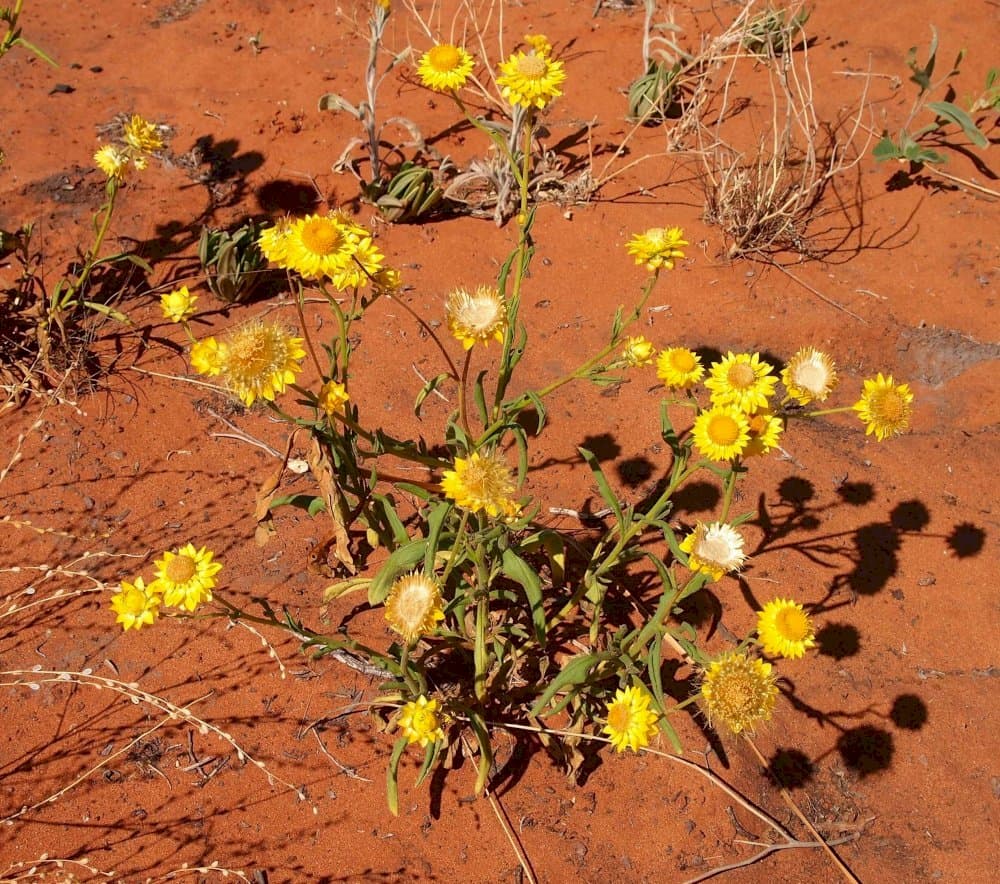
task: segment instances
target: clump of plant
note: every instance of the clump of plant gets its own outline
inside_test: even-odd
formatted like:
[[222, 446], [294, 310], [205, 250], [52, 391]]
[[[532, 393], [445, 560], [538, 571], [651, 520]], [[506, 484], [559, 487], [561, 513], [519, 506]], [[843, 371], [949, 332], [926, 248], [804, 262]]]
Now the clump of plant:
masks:
[[257, 242], [261, 232], [261, 225], [251, 219], [232, 231], [203, 227], [198, 246], [198, 255], [209, 289], [225, 303], [235, 303], [248, 299], [268, 266]]
[[[630, 84], [628, 91], [628, 116], [630, 120], [651, 124], [661, 122], [674, 114], [677, 107], [677, 80], [686, 62], [690, 62], [693, 58], [679, 46], [672, 35], [681, 29], [671, 19], [654, 26], [653, 19], [656, 8], [655, 0], [645, 0], [642, 53], [643, 73]], [[668, 34], [653, 34], [654, 29], [670, 32]]]
[[769, 7], [761, 11], [747, 22], [742, 39], [743, 47], [753, 55], [766, 58], [781, 55], [792, 50], [797, 39], [803, 39], [802, 31], [811, 14], [804, 6], [793, 13], [789, 9]]
[[[937, 79], [933, 79], [937, 64], [938, 34], [932, 25], [932, 35], [926, 62], [922, 64], [917, 60], [917, 47], [910, 47], [905, 61], [911, 72], [910, 81], [916, 84], [918, 90], [908, 115], [895, 136], [886, 131], [873, 149], [873, 156], [880, 161], [892, 160], [911, 163], [917, 171], [925, 164], [939, 165], [946, 162], [946, 156], [937, 149], [946, 146], [948, 138], [954, 134], [953, 125], [957, 127], [974, 146], [984, 149], [989, 146], [989, 141], [972, 116], [980, 112], [995, 112], [1000, 110], [1000, 88], [997, 83], [1000, 71], [992, 68], [987, 74], [984, 91], [969, 102], [968, 111], [954, 103], [955, 91], [950, 85], [945, 89], [944, 100], [930, 101], [931, 97], [957, 75], [966, 50], [959, 51], [950, 69]], [[919, 115], [930, 111], [934, 116], [932, 121], [917, 129], [911, 131], [912, 124]]]

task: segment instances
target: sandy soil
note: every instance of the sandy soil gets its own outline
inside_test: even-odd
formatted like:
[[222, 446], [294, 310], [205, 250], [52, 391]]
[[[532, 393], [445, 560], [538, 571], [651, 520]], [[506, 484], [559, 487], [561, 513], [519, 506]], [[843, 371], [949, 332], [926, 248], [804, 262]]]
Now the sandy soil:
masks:
[[[512, 246], [514, 231], [471, 217], [400, 227], [378, 223], [352, 178], [329, 170], [356, 129], [348, 118], [316, 110], [321, 93], [360, 95], [365, 11], [350, 4], [248, 0], [86, 4], [48, 0], [27, 4], [24, 33], [61, 63], [55, 70], [19, 50], [3, 59], [0, 228], [35, 220], [50, 285], [87, 233], [104, 184], [91, 162], [102, 126], [133, 111], [172, 127], [166, 158], [125, 191], [113, 233], [155, 266], [148, 288], [126, 294], [134, 329], [103, 325], [96, 347], [105, 368], [94, 387], [44, 407], [40, 398], [2, 415], [2, 466], [21, 453], [0, 484], [0, 669], [83, 672], [134, 682], [224, 731], [275, 777], [240, 759], [234, 746], [112, 692], [71, 684], [0, 688], [0, 819], [0, 868], [43, 855], [88, 861], [115, 881], [156, 879], [186, 864], [265, 872], [270, 881], [523, 881], [521, 868], [489, 800], [473, 795], [475, 773], [468, 764], [413, 790], [416, 754], [403, 763], [400, 817], [387, 813], [383, 775], [392, 741], [364, 714], [341, 714], [376, 691], [378, 683], [331, 660], [311, 661], [274, 636], [277, 661], [251, 632], [206, 620], [122, 635], [108, 610], [108, 595], [161, 551], [193, 540], [216, 550], [234, 596], [264, 595], [314, 624], [348, 617], [375, 642], [389, 642], [382, 618], [348, 600], [320, 610], [325, 578], [307, 568], [308, 550], [326, 528], [298, 511], [279, 511], [276, 537], [262, 547], [254, 541], [253, 494], [276, 463], [267, 452], [229, 437], [220, 416], [280, 450], [284, 427], [186, 380], [183, 333], [160, 317], [158, 291], [199, 279], [194, 249], [201, 227], [343, 204], [377, 227], [379, 248], [404, 271], [410, 304], [435, 318], [449, 289], [490, 279]], [[716, 584], [695, 613], [712, 651], [751, 628], [758, 603], [780, 593], [812, 606], [821, 629], [818, 654], [781, 665], [782, 695], [773, 721], [756, 740], [820, 833], [861, 834], [836, 850], [861, 881], [988, 881], [996, 873], [1000, 784], [997, 726], [997, 497], [990, 464], [998, 430], [998, 203], [973, 189], [902, 179], [867, 156], [825, 197], [809, 254], [730, 262], [721, 231], [704, 220], [704, 197], [690, 165], [664, 152], [669, 125], [635, 132], [627, 160], [651, 156], [608, 182], [588, 205], [542, 206], [536, 228], [537, 250], [522, 309], [534, 343], [521, 383], [535, 386], [604, 342], [615, 307], [637, 294], [644, 275], [623, 252], [627, 237], [650, 226], [682, 225], [693, 245], [655, 293], [641, 331], [657, 344], [766, 353], [781, 361], [809, 343], [835, 355], [846, 391], [880, 369], [910, 383], [917, 397], [911, 432], [880, 445], [849, 415], [796, 426], [784, 441], [788, 454], [758, 463], [743, 487], [752, 559], [741, 579]], [[581, 785], [570, 784], [533, 741], [499, 736], [497, 796], [540, 881], [680, 881], [747, 856], [768, 831], [713, 785], [654, 756], [605, 756]], [[913, 97], [903, 56], [938, 26], [944, 59], [967, 47], [958, 96], [974, 93], [995, 56], [996, 4], [818, 4], [808, 25], [818, 115], [835, 120], [855, 106], [869, 68], [874, 127], [901, 125]], [[622, 91], [640, 66], [641, 10], [533, 0], [505, 9], [506, 46], [528, 31], [544, 31], [567, 63], [568, 84], [547, 119], [552, 143], [568, 138], [570, 157], [587, 160], [586, 120], [597, 170], [629, 131]], [[599, 504], [577, 445], [596, 446], [623, 499], [640, 500], [664, 456], [657, 423], [660, 394], [652, 371], [610, 391], [576, 386], [553, 400], [550, 426], [534, 450], [530, 487], [548, 505], [579, 510]], [[433, 361], [412, 318], [384, 305], [359, 342], [357, 391], [400, 435], [442, 425], [450, 406], [431, 397], [421, 426], [410, 405]], [[802, 837], [808, 837], [748, 748], [690, 718], [681, 727], [686, 750]], [[479, 149], [473, 133], [452, 131], [453, 110], [401, 65], [382, 87], [387, 111], [407, 115], [461, 162]], [[842, 877], [820, 850], [787, 850], [727, 877], [739, 881], [837, 881]], [[226, 328], [262, 310], [295, 321], [287, 301], [225, 307], [203, 288], [198, 334]], [[954, 141], [946, 171], [996, 190], [996, 157]], [[704, 486], [677, 502], [681, 519], [710, 518], [718, 499]], [[389, 45], [428, 44], [402, 9], [390, 20]], [[679, 16], [690, 35], [717, 26], [709, 8]], [[751, 107], [765, 107], [769, 95], [750, 81]], [[16, 268], [0, 264], [0, 285], [10, 284]], [[306, 801], [278, 780], [305, 787]]]

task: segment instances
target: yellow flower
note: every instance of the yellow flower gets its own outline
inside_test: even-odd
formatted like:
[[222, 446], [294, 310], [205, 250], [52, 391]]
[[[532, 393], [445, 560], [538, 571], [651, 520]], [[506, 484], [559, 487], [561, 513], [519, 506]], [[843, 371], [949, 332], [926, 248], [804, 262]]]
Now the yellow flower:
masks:
[[518, 512], [518, 506], [510, 496], [516, 489], [508, 466], [494, 455], [483, 456], [474, 451], [468, 459], [456, 458], [454, 470], [446, 470], [443, 474], [441, 485], [443, 493], [460, 507], [475, 513], [483, 510], [491, 517], [515, 518]]
[[474, 61], [471, 55], [463, 48], [448, 44], [438, 44], [423, 54], [418, 65], [418, 74], [424, 86], [439, 92], [447, 92], [457, 90], [465, 84], [474, 67]]
[[425, 696], [421, 695], [416, 701], [411, 701], [405, 704], [396, 722], [410, 745], [418, 742], [421, 747], [425, 747], [430, 743], [436, 741], [443, 741], [445, 737], [441, 725], [441, 719], [438, 713], [439, 705], [437, 699], [428, 700]]
[[125, 179], [129, 162], [129, 156], [125, 151], [113, 145], [103, 145], [94, 155], [94, 162], [107, 178], [122, 183]]
[[302, 368], [300, 361], [305, 355], [302, 338], [295, 337], [280, 324], [265, 324], [257, 319], [237, 329], [228, 335], [221, 348], [221, 375], [229, 390], [235, 394], [249, 407], [258, 397], [272, 402], [276, 395], [283, 392], [288, 384], [294, 383], [296, 375]]
[[161, 600], [155, 586], [146, 587], [141, 576], [132, 584], [122, 581], [120, 587], [120, 591], [111, 598], [111, 608], [117, 615], [116, 622], [122, 624], [124, 631], [128, 631], [130, 628], [141, 629], [143, 625], [152, 625], [158, 617]]
[[261, 252], [268, 261], [283, 268], [289, 268], [288, 260], [290, 239], [293, 224], [292, 219], [286, 217], [280, 219], [272, 226], [261, 231], [257, 241]]
[[739, 571], [746, 559], [744, 552], [744, 539], [738, 531], [728, 524], [718, 522], [706, 524], [698, 522], [694, 530], [679, 543], [680, 549], [688, 554], [688, 568], [694, 572], [705, 572], [711, 582], [718, 582], [726, 572]]
[[672, 270], [676, 259], [685, 257], [681, 247], [689, 244], [683, 237], [683, 231], [679, 226], [669, 228], [650, 228], [643, 233], [634, 235], [625, 248], [635, 257], [637, 265], [644, 264], [650, 272], [658, 271], [662, 267]]
[[865, 379], [861, 399], [852, 406], [866, 426], [866, 435], [873, 434], [880, 441], [900, 433], [908, 427], [912, 411], [913, 395], [907, 384], [895, 384], [892, 374], [884, 378], [880, 371], [875, 379]]
[[837, 376], [833, 362], [828, 355], [811, 347], [799, 349], [782, 371], [781, 378], [787, 390], [786, 401], [793, 399], [803, 405], [815, 400], [821, 402], [825, 400], [837, 382]]
[[391, 295], [398, 291], [402, 284], [401, 275], [399, 271], [388, 267], [384, 267], [373, 274], [372, 285], [376, 293], [380, 295]]
[[784, 428], [783, 420], [767, 410], [762, 410], [748, 416], [749, 439], [746, 447], [743, 452], [744, 457], [765, 455], [778, 446], [778, 443]]
[[161, 299], [161, 307], [164, 317], [173, 322], [185, 322], [196, 313], [195, 303], [198, 296], [190, 294], [186, 284], [179, 289], [163, 295]]
[[680, 347], [675, 347], [661, 351], [657, 360], [657, 375], [664, 383], [667, 388], [674, 389], [688, 389], [700, 381], [704, 373], [704, 368], [701, 364], [699, 356], [689, 349]]
[[552, 45], [545, 35], [541, 34], [526, 34], [523, 41], [530, 46], [538, 55], [550, 55], [552, 51]]
[[331, 380], [323, 384], [318, 396], [319, 406], [329, 415], [333, 415], [343, 411], [343, 407], [349, 400], [349, 396], [344, 385], [338, 382]]
[[338, 212], [332, 212], [325, 215], [309, 215], [292, 222], [283, 243], [278, 243], [278, 252], [284, 246], [284, 260], [276, 263], [298, 272], [307, 279], [318, 279], [324, 277], [332, 277], [349, 269], [359, 241], [363, 238], [370, 238], [370, 234]]
[[806, 650], [816, 645], [813, 623], [809, 616], [800, 605], [792, 601], [778, 598], [768, 602], [758, 614], [757, 634], [765, 653], [795, 659], [803, 657]]
[[385, 616], [391, 628], [402, 635], [409, 644], [419, 637], [434, 630], [438, 621], [444, 620], [443, 601], [439, 584], [434, 579], [418, 573], [410, 573], [399, 578], [395, 581], [385, 601]]
[[642, 336], [628, 338], [623, 353], [623, 357], [628, 365], [635, 367], [642, 366], [652, 363], [655, 350], [653, 344]]
[[164, 603], [169, 606], [180, 607], [192, 613], [201, 603], [212, 600], [212, 589], [216, 584], [215, 575], [223, 568], [220, 563], [212, 561], [214, 554], [205, 547], [197, 550], [189, 543], [177, 550], [164, 552], [163, 557], [155, 562], [156, 581], [151, 585], [162, 593]]
[[371, 281], [382, 269], [383, 255], [374, 244], [371, 238], [363, 228], [356, 228], [366, 234], [349, 249], [350, 254], [348, 262], [345, 267], [330, 274], [331, 281], [336, 288], [341, 291], [362, 287]]
[[215, 337], [209, 337], [196, 342], [192, 347], [190, 353], [190, 361], [193, 368], [200, 374], [211, 376], [215, 376], [220, 374], [225, 363], [226, 346], [218, 342]]
[[735, 735], [747, 730], [753, 733], [756, 723], [770, 719], [775, 705], [778, 691], [770, 664], [742, 652], [731, 651], [724, 653], [710, 664], [703, 677], [701, 693], [706, 705], [710, 722], [723, 721]]
[[768, 398], [773, 394], [778, 378], [771, 373], [773, 366], [761, 360], [759, 354], [730, 354], [711, 366], [710, 376], [704, 384], [711, 392], [712, 402], [717, 405], [732, 405], [747, 413], [751, 413], [768, 405]]
[[649, 708], [651, 698], [645, 691], [637, 687], [630, 687], [623, 690], [617, 690], [614, 700], [607, 707], [606, 725], [602, 732], [608, 735], [613, 746], [619, 754], [629, 748], [636, 752], [642, 747], [646, 746], [657, 731], [658, 714]]
[[512, 104], [527, 108], [536, 107], [540, 109], [562, 94], [559, 88], [566, 78], [562, 62], [553, 60], [544, 52], [533, 51], [527, 54], [521, 51], [513, 53], [506, 62], [501, 62], [499, 66], [502, 75], [497, 78], [497, 84], [504, 98]]
[[161, 149], [164, 145], [156, 125], [144, 119], [138, 115], [133, 115], [124, 127], [123, 137], [125, 141], [133, 150], [141, 152], [150, 152]]
[[693, 424], [692, 433], [695, 444], [701, 453], [713, 460], [729, 460], [741, 456], [749, 441], [749, 422], [743, 411], [734, 406], [721, 406], [717, 405], [700, 413]]
[[462, 343], [466, 350], [471, 349], [477, 342], [486, 345], [490, 337], [502, 343], [507, 323], [507, 309], [502, 296], [496, 288], [484, 285], [476, 288], [475, 292], [471, 293], [460, 287], [449, 294], [445, 307], [446, 317], [449, 329], [453, 336]]

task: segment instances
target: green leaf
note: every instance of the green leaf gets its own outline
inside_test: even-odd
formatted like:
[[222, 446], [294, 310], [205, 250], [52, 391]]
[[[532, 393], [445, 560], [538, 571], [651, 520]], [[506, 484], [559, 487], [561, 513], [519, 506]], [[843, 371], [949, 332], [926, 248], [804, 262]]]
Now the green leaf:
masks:
[[666, 715], [663, 715], [659, 720], [658, 725], [661, 731], [669, 740], [676, 754], [683, 755], [683, 749], [679, 738], [675, 730], [670, 723]]
[[662, 635], [656, 634], [649, 647], [647, 658], [647, 665], [652, 695], [661, 712], [664, 706], [661, 665], [661, 653]]
[[474, 387], [474, 400], [476, 404], [480, 420], [484, 426], [490, 423], [485, 398], [485, 393], [483, 383], [483, 379], [489, 373], [485, 369], [480, 371], [477, 375]]
[[484, 721], [478, 713], [471, 709], [467, 711], [470, 726], [473, 731], [480, 749], [480, 757], [478, 767], [478, 772], [475, 787], [476, 794], [481, 793], [486, 786], [493, 763], [493, 754], [489, 735]]
[[312, 495], [297, 493], [273, 498], [268, 505], [268, 510], [275, 510], [280, 507], [285, 506], [292, 506], [306, 511], [312, 516], [325, 510], [325, 501], [320, 497]]
[[425, 748], [425, 753], [424, 760], [415, 782], [415, 786], [420, 786], [431, 771], [440, 752], [441, 744], [440, 740], [434, 740]]
[[428, 396], [437, 389], [441, 383], [450, 377], [449, 373], [445, 372], [438, 375], [424, 384], [415, 399], [414, 406], [414, 414], [419, 418], [422, 405]]
[[539, 435], [544, 427], [546, 421], [547, 415], [546, 409], [541, 398], [533, 391], [527, 391], [524, 395], [529, 399], [537, 414], [537, 423], [534, 435]]
[[388, 807], [393, 816], [398, 816], [398, 767], [401, 756], [407, 745], [407, 738], [401, 737], [395, 742], [387, 770], [387, 799]]
[[966, 136], [978, 147], [985, 148], [989, 146], [989, 141], [978, 128], [970, 116], [963, 110], [951, 102], [943, 101], [939, 102], [928, 102], [927, 107], [939, 116], [961, 127]]
[[508, 548], [503, 551], [502, 562], [502, 568], [505, 576], [522, 586], [530, 607], [536, 640], [541, 644], [544, 644], [547, 631], [547, 623], [544, 610], [542, 586], [539, 576], [524, 559], [518, 556], [512, 549]]
[[890, 136], [884, 135], [882, 139], [877, 143], [873, 149], [873, 156], [876, 161], [881, 162], [889, 160], [897, 160], [903, 158], [902, 152]]
[[369, 604], [373, 606], [381, 604], [388, 594], [392, 584], [398, 575], [406, 569], [412, 568], [420, 562], [424, 555], [428, 543], [428, 539], [418, 539], [398, 549], [389, 556], [384, 563], [369, 588], [368, 597]]
[[395, 545], [400, 546], [408, 542], [409, 538], [407, 532], [394, 507], [392, 500], [385, 494], [375, 493], [372, 497], [374, 503], [379, 509], [382, 515], [392, 532]]
[[[542, 716], [545, 707], [560, 691], [568, 688], [575, 689], [586, 682], [592, 669], [604, 659], [604, 654], [593, 653], [579, 656], [570, 660], [550, 683], [533, 706], [531, 712], [531, 716]], [[553, 708], [543, 714], [550, 715], [560, 711], [569, 701], [571, 694], [562, 700]]]
[[424, 572], [429, 575], [434, 573], [435, 560], [445, 518], [451, 509], [451, 504], [442, 501], [430, 511], [426, 518], [428, 531], [424, 559]]
[[621, 529], [625, 527], [620, 504], [610, 487], [595, 455], [584, 447], [579, 447], [578, 450], [592, 471], [600, 493], [605, 502], [612, 510]]

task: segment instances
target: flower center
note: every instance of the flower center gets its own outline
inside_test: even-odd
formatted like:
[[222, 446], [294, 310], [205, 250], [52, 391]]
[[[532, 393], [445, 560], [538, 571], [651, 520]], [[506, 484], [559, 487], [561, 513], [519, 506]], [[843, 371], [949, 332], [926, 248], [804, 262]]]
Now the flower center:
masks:
[[709, 535], [705, 537], [699, 545], [697, 552], [699, 556], [713, 563], [722, 564], [726, 564], [732, 555], [732, 551], [728, 542], [724, 537], [718, 535], [714, 536]]
[[727, 374], [727, 378], [732, 387], [739, 389], [745, 389], [751, 386], [756, 379], [756, 375], [753, 369], [748, 363], [738, 362], [729, 367]]
[[436, 718], [433, 711], [426, 708], [417, 708], [413, 713], [411, 721], [411, 726], [414, 731], [421, 734], [428, 734], [436, 728], [437, 724]]
[[146, 596], [140, 589], [131, 589], [126, 593], [124, 601], [127, 612], [131, 615], [136, 616], [140, 614], [145, 610], [147, 602]]
[[753, 686], [745, 675], [741, 673], [734, 673], [718, 683], [718, 694], [720, 702], [732, 713], [738, 713], [751, 707], [754, 695]]
[[544, 58], [535, 54], [528, 54], [518, 61], [518, 73], [527, 79], [532, 80], [539, 80], [546, 74], [548, 66]]
[[894, 423], [904, 418], [906, 414], [906, 404], [903, 398], [893, 390], [889, 390], [884, 392], [875, 404], [875, 408], [873, 410], [881, 420], [890, 423]]
[[335, 253], [340, 247], [343, 241], [341, 230], [335, 222], [326, 218], [314, 218], [304, 224], [301, 234], [302, 243], [313, 254], [326, 256]]
[[610, 708], [608, 714], [608, 724], [611, 729], [619, 733], [627, 733], [631, 725], [631, 711], [629, 706], [625, 703], [617, 703]]
[[825, 387], [827, 380], [827, 373], [821, 365], [814, 363], [804, 363], [797, 368], [793, 378], [795, 385], [810, 392], [815, 392], [822, 391]]
[[738, 440], [740, 433], [740, 427], [736, 420], [728, 415], [716, 415], [710, 421], [707, 428], [709, 437], [714, 444], [722, 446], [732, 445]]
[[491, 327], [498, 317], [498, 303], [490, 299], [476, 299], [469, 302], [463, 313], [463, 318], [468, 326], [475, 330], [485, 330]]
[[456, 47], [448, 44], [444, 44], [433, 47], [429, 52], [428, 57], [429, 64], [438, 72], [445, 73], [453, 71], [459, 66], [461, 59], [461, 55]]
[[808, 637], [810, 630], [809, 620], [805, 612], [793, 607], [779, 611], [775, 619], [775, 624], [779, 633], [787, 640], [797, 642], [803, 641]]
[[674, 351], [670, 358], [672, 366], [679, 372], [686, 373], [692, 371], [696, 364], [694, 357], [691, 353], [685, 350]]
[[189, 557], [185, 555], [177, 555], [170, 560], [165, 569], [165, 573], [168, 579], [175, 584], [184, 584], [196, 574], [196, 563]]

